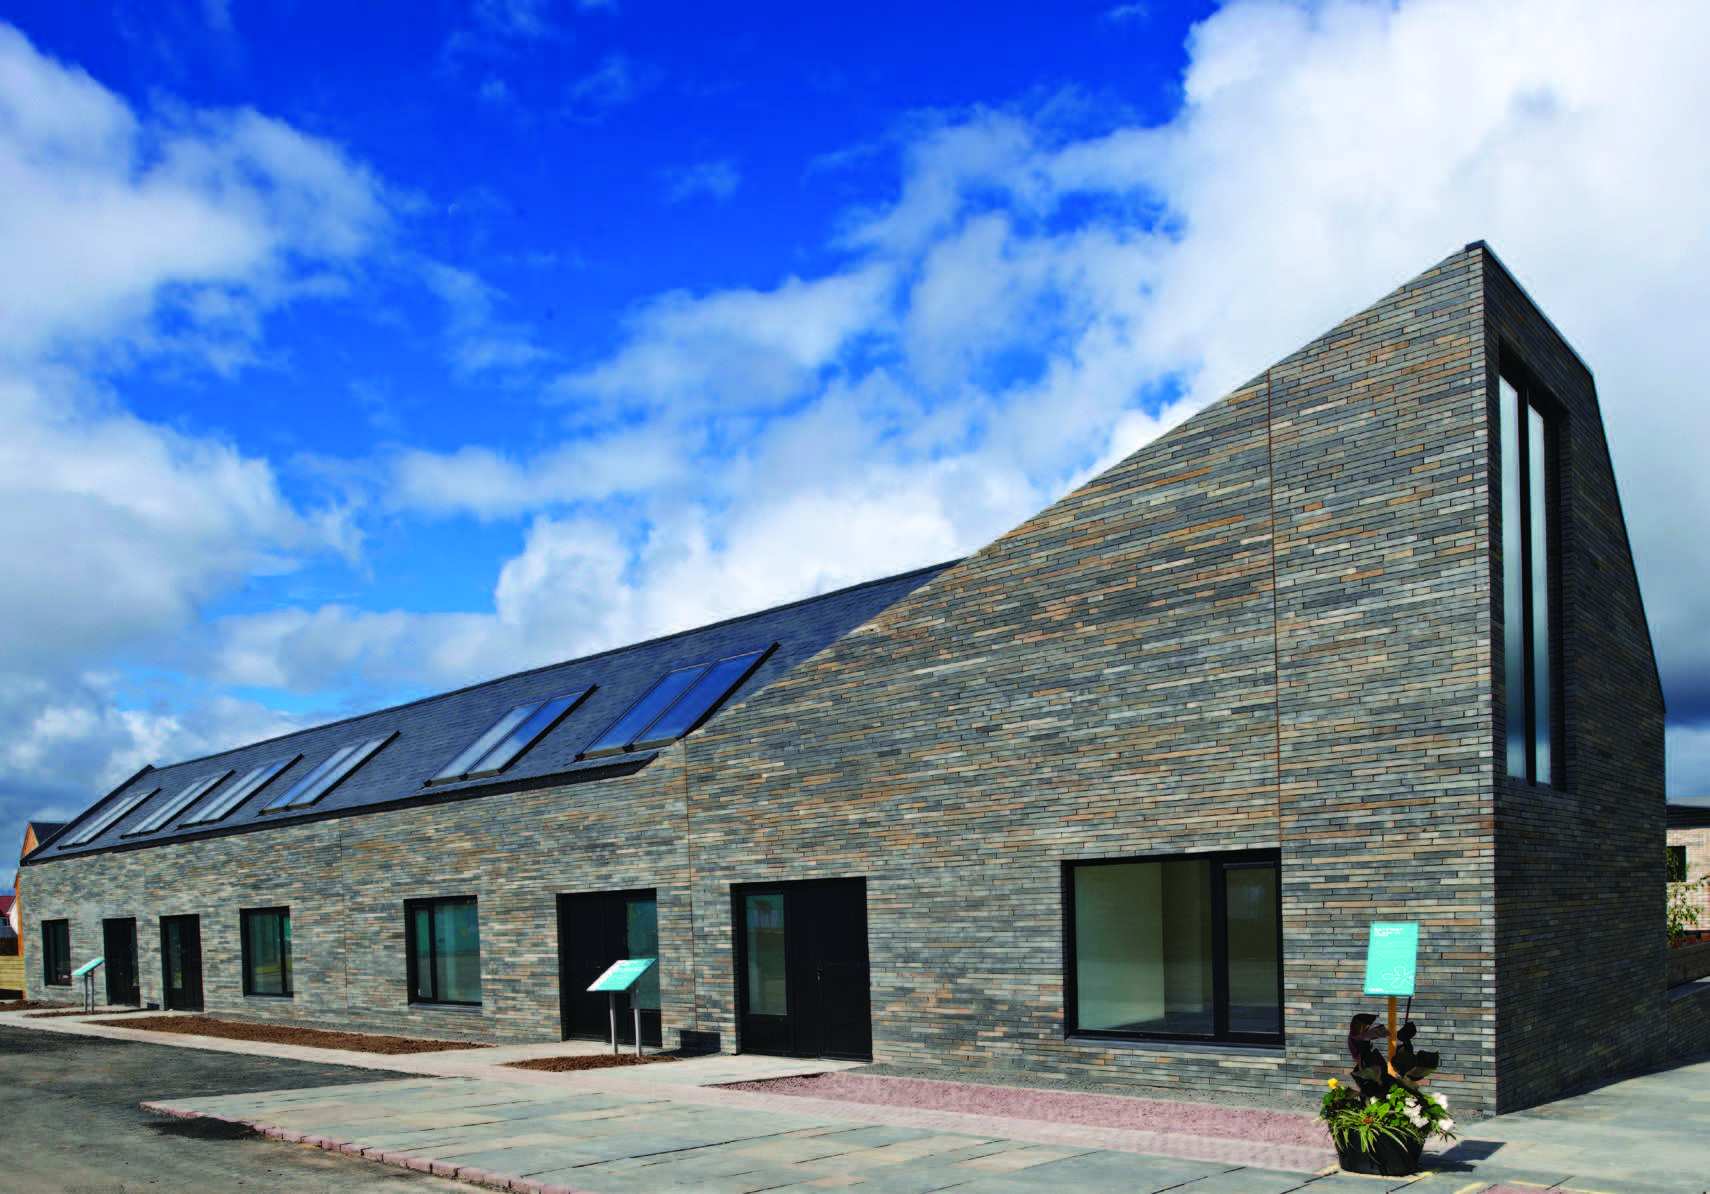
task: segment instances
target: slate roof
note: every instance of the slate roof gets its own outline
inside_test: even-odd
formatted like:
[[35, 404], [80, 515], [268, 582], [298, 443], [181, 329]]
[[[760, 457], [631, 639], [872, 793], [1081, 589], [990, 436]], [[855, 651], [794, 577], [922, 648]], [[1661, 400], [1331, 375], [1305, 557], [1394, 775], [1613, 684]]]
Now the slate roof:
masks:
[[[655, 758], [655, 750], [578, 761], [578, 755], [670, 669], [773, 646], [774, 650], [713, 715], [756, 692], [930, 580], [949, 563], [869, 582], [706, 626], [521, 673], [425, 699], [160, 768], [146, 767], [70, 822], [64, 830], [31, 854], [25, 864], [362, 812], [407, 801], [449, 799], [631, 772]], [[429, 788], [425, 782], [511, 708], [523, 702], [575, 691], [592, 684], [591, 694], [499, 775]], [[261, 814], [260, 808], [340, 748], [396, 731], [397, 736], [310, 808]], [[219, 822], [186, 827], [180, 824], [197, 807], [258, 766], [300, 753], [301, 757]], [[236, 773], [154, 833], [125, 837], [155, 808], [201, 778], [229, 769]], [[64, 845], [84, 821], [132, 793], [160, 789], [84, 845]]]
[[61, 831], [66, 823], [58, 821], [48, 821], [32, 820], [27, 823], [27, 827], [33, 827], [36, 837], [37, 849]]
[[1668, 828], [1710, 828], [1710, 796], [1702, 795], [1668, 797], [1666, 808], [1666, 822]]

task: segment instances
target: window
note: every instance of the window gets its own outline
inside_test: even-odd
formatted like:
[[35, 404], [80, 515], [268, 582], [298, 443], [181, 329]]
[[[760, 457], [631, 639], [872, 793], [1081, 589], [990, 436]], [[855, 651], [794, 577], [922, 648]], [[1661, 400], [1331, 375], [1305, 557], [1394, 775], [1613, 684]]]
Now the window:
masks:
[[584, 688], [578, 691], [518, 705], [500, 718], [428, 782], [445, 783], [496, 774], [508, 766], [549, 730], [558, 724], [592, 689]]
[[1687, 867], [1686, 846], [1666, 846], [1667, 862], [1667, 883], [1678, 883], [1687, 881]]
[[293, 994], [291, 968], [291, 925], [289, 907], [241, 910], [240, 917], [242, 948], [243, 989], [245, 995], [289, 996]]
[[66, 839], [65, 845], [82, 845], [92, 840], [134, 808], [160, 791], [159, 787], [150, 789], [141, 789], [120, 798], [106, 809], [84, 825], [74, 834]]
[[1558, 706], [1552, 656], [1554, 625], [1552, 598], [1556, 554], [1553, 541], [1555, 473], [1555, 444], [1551, 420], [1533, 389], [1503, 376], [1499, 382], [1504, 622], [1504, 670], [1506, 697], [1506, 769], [1509, 776], [1547, 785], [1554, 783], [1560, 768], [1554, 741]]
[[1065, 885], [1068, 950], [1066, 1028], [1071, 1035], [1129, 1038], [1193, 1039], [1276, 1044], [1282, 1040], [1280, 898], [1278, 861], [1275, 854], [1231, 854], [1154, 860], [1067, 864]]
[[312, 806], [396, 736], [395, 732], [364, 742], [347, 744], [301, 778], [298, 782], [261, 808], [262, 813]]
[[71, 983], [71, 960], [69, 940], [69, 922], [64, 919], [42, 921], [44, 984], [67, 986]]
[[173, 797], [161, 803], [144, 819], [124, 832], [124, 837], [157, 831], [163, 827], [177, 814], [216, 787], [232, 773], [230, 769], [198, 778]]
[[280, 759], [254, 768], [221, 794], [203, 804], [184, 820], [183, 825], [209, 823], [223, 819], [249, 797], [264, 787], [274, 778], [303, 756], [299, 754]]
[[668, 672], [582, 752], [584, 758], [593, 758], [666, 745], [692, 731], [725, 701], [771, 651], [771, 647], [708, 663], [695, 664]]
[[407, 957], [409, 976], [409, 1000], [414, 1003], [435, 1003], [479, 1006], [481, 999], [480, 946], [476, 897], [468, 897], [406, 901]]

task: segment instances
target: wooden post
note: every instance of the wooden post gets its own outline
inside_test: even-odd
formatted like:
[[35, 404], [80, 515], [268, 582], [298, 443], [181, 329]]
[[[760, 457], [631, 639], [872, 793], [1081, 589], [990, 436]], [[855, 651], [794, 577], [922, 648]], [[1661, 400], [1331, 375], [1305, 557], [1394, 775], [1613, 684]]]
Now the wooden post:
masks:
[[1388, 997], [1387, 1012], [1388, 1052], [1386, 1063], [1386, 1067], [1391, 1077], [1399, 1077], [1394, 1067], [1394, 1059], [1397, 1049], [1397, 997], [1393, 996]]

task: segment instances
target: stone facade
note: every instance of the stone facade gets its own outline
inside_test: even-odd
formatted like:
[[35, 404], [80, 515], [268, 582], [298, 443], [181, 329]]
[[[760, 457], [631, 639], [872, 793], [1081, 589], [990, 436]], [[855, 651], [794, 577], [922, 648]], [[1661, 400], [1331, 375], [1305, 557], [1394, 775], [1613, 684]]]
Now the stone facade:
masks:
[[[1447, 1061], [1439, 1085], [1472, 1110], [1523, 1105], [1581, 1081], [1655, 1060], [1641, 1017], [1662, 1014], [1661, 699], [1589, 376], [1481, 245], [1446, 259], [884, 612], [630, 776], [26, 867], [32, 916], [71, 915], [74, 958], [87, 957], [106, 915], [139, 916], [145, 998], [159, 998], [156, 916], [191, 910], [203, 916], [209, 1010], [501, 1040], [549, 1039], [559, 1030], [553, 894], [649, 887], [659, 890], [664, 1034], [695, 1028], [737, 1048], [731, 886], [760, 880], [866, 878], [875, 1059], [921, 1067], [1022, 1071], [1177, 1094], [1304, 1097], [1346, 1066], [1341, 1040], [1359, 995], [1367, 921], [1421, 922], [1421, 989], [1413, 1013]], [[1064, 1036], [1064, 863], [1084, 859], [1268, 849], [1281, 855], [1285, 1044], [1279, 1048], [1073, 1039]], [[1501, 628], [1494, 367], [1502, 351], [1520, 358], [1570, 410], [1562, 506], [1567, 789], [1522, 791], [1501, 775]], [[411, 1008], [405, 998], [402, 900], [434, 894], [479, 896], [485, 995], [477, 1011]], [[291, 904], [298, 994], [291, 1000], [244, 999], [237, 970], [238, 909]], [[1696, 1007], [1667, 1014], [1691, 1033]]]
[[1668, 845], [1684, 847], [1686, 857], [1686, 881], [1698, 885], [1688, 894], [1688, 902], [1698, 913], [1697, 930], [1710, 931], [1710, 827], [1682, 828], [1671, 827], [1667, 830], [1666, 839]]

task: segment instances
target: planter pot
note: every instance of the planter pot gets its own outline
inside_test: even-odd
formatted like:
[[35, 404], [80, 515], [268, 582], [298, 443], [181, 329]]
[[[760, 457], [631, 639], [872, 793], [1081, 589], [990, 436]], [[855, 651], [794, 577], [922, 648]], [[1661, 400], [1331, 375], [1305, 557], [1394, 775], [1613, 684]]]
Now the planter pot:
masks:
[[1387, 1138], [1377, 1138], [1369, 1151], [1361, 1149], [1357, 1140], [1350, 1140], [1347, 1145], [1339, 1145], [1337, 1149], [1340, 1166], [1345, 1171], [1353, 1173], [1386, 1176], [1407, 1176], [1418, 1172], [1424, 1139], [1416, 1139], [1407, 1144], [1401, 1144]]

